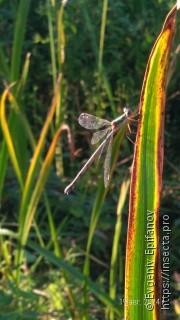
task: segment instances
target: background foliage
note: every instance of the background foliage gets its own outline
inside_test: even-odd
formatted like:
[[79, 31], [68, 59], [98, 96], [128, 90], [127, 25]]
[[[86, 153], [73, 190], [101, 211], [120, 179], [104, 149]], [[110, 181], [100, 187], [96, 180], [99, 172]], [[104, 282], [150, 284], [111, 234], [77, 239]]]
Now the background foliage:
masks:
[[[71, 180], [91, 153], [90, 146], [91, 133], [84, 130], [78, 125], [77, 118], [81, 112], [88, 112], [110, 120], [120, 114], [124, 105], [128, 105], [135, 109], [138, 105], [143, 76], [150, 51], [160, 31], [165, 17], [170, 8], [174, 5], [173, 1], [114, 1], [109, 0], [107, 12], [104, 46], [102, 52], [98, 47], [102, 38], [101, 25], [104, 1], [69, 0], [63, 9], [60, 1], [40, 1], [31, 0], [29, 9], [20, 59], [20, 73], [21, 75], [27, 52], [31, 53], [26, 82], [21, 94], [16, 96], [22, 112], [27, 119], [35, 139], [37, 142], [55, 91], [55, 80], [59, 72], [63, 73], [59, 108], [46, 139], [43, 155], [47, 152], [56, 130], [62, 123], [68, 124], [73, 134], [76, 150], [81, 149], [72, 162], [70, 156], [67, 135], [63, 134], [60, 141], [45, 189], [48, 200], [48, 206], [45, 197], [40, 199], [29, 238], [60, 257], [90, 278], [108, 294], [110, 290], [109, 283], [109, 272], [116, 221], [117, 205], [122, 194], [119, 190], [122, 182], [128, 179], [133, 151], [133, 146], [125, 139], [121, 142], [122, 134], [117, 139], [116, 144], [121, 143], [120, 152], [114, 151], [113, 157], [115, 166], [110, 187], [106, 195], [102, 185], [102, 165], [93, 165], [79, 183], [71, 195], [64, 196], [64, 188]], [[0, 289], [1, 319], [26, 319], [24, 318], [66, 319], [89, 314], [89, 319], [103, 319], [108, 312], [108, 303], [102, 304], [96, 296], [89, 291], [85, 294], [73, 277], [68, 279], [68, 285], [75, 296], [77, 314], [69, 307], [69, 293], [63, 289], [67, 282], [66, 275], [59, 267], [43, 257], [35, 248], [26, 247], [19, 287], [16, 282], [14, 258], [18, 249], [12, 234], [0, 238], [1, 258], [1, 278]], [[179, 166], [179, 103], [180, 63], [178, 58], [179, 46], [179, 25], [178, 23], [172, 56], [167, 99], [165, 133], [165, 157], [161, 214], [169, 214], [171, 222], [171, 269], [172, 301], [171, 310], [165, 315], [171, 319], [178, 313], [176, 300], [178, 296], [179, 260], [177, 255], [179, 244], [178, 234], [180, 222], [179, 215], [179, 187], [178, 182]], [[12, 49], [15, 44], [14, 32], [19, 10], [19, 1], [6, 1], [0, 0], [0, 84], [1, 94], [4, 89], [4, 82], [18, 81], [22, 76], [12, 79]], [[17, 232], [21, 197], [20, 188], [10, 159], [7, 168], [1, 175], [5, 175], [1, 198], [1, 228], [13, 232]], [[117, 246], [117, 257], [116, 302], [123, 296], [123, 288], [126, 230], [128, 214], [128, 195], [121, 218], [120, 242]], [[19, 162], [21, 162], [22, 174], [25, 179], [33, 152], [28, 139], [23, 139], [24, 133], [22, 123], [18, 121], [19, 138], [14, 131], [14, 143], [19, 152]], [[4, 141], [3, 131], [0, 131], [1, 149]], [[90, 254], [90, 264], [85, 256], [85, 252]], [[58, 250], [53, 239], [56, 235], [58, 243]], [[101, 52], [104, 56], [101, 65]], [[62, 20], [58, 19], [61, 11]], [[59, 42], [62, 50], [58, 51]]]

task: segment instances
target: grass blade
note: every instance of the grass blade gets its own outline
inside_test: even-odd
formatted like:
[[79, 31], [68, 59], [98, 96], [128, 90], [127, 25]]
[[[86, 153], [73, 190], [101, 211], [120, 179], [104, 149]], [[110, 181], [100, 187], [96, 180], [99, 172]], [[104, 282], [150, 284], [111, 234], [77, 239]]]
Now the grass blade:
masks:
[[[125, 202], [129, 188], [130, 181], [129, 179], [125, 179], [122, 184], [121, 188], [120, 193], [117, 210], [117, 219], [115, 227], [114, 237], [112, 249], [111, 262], [110, 272], [109, 291], [109, 296], [113, 301], [116, 297], [116, 290], [118, 281], [117, 272], [118, 262], [119, 242], [120, 239], [122, 222], [121, 223], [122, 217], [122, 212]], [[115, 315], [113, 310], [110, 310], [109, 318], [112, 320], [112, 318], [113, 320]]]
[[[44, 256], [47, 260], [63, 270], [71, 276], [73, 280], [81, 285], [83, 284], [84, 280], [84, 278], [82, 274], [72, 266], [65, 261], [57, 257], [49, 251], [48, 251], [44, 248], [42, 248], [36, 244], [31, 241], [28, 241], [27, 245], [33, 249], [40, 254]], [[122, 312], [119, 310], [119, 306], [118, 302], [111, 300], [106, 293], [99, 289], [99, 285], [90, 280], [87, 280], [87, 285], [89, 290], [104, 304], [109, 307], [113, 309], [114, 311], [119, 317], [122, 316]]]
[[31, 193], [35, 177], [35, 173], [37, 165], [41, 155], [45, 141], [45, 138], [50, 125], [54, 114], [58, 97], [59, 93], [59, 88], [61, 80], [61, 74], [58, 79], [56, 92], [54, 97], [52, 103], [50, 110], [48, 114], [44, 125], [35, 151], [29, 168], [26, 181], [20, 208], [20, 218], [19, 216], [20, 221], [23, 221], [25, 216]]
[[21, 0], [19, 4], [18, 13], [15, 27], [15, 31], [13, 45], [12, 55], [11, 68], [11, 72], [10, 81], [12, 82], [18, 80], [19, 77], [21, 60], [23, 42], [25, 33], [27, 18], [29, 11], [31, 0]]
[[9, 129], [8, 124], [6, 120], [5, 111], [5, 102], [7, 98], [9, 90], [9, 88], [7, 88], [4, 92], [1, 99], [0, 112], [1, 123], [3, 134], [4, 132], [4, 136], [8, 149], [17, 177], [22, 191], [24, 187], [24, 186], [23, 177], [22, 179], [21, 171], [16, 155], [15, 149], [14, 146]]
[[[56, 146], [59, 138], [63, 130], [67, 130], [67, 126], [66, 125], [62, 125], [56, 133], [52, 141], [47, 154], [42, 164], [39, 175], [30, 198], [29, 201], [28, 205], [24, 214], [24, 219], [22, 223], [20, 220], [20, 226], [19, 230], [20, 238], [21, 250], [20, 248], [17, 252], [16, 262], [18, 265], [21, 263], [23, 256], [23, 251], [22, 246], [25, 246], [27, 241], [32, 222], [35, 214], [38, 203], [42, 194], [47, 177], [49, 173], [50, 167], [55, 151]], [[17, 274], [17, 278], [19, 281], [19, 269], [18, 267]]]

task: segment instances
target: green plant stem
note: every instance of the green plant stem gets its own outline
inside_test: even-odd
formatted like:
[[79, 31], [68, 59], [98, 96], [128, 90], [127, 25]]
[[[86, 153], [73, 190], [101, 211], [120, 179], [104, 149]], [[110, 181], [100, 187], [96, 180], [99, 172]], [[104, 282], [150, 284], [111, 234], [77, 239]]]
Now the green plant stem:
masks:
[[48, 23], [49, 35], [50, 43], [51, 61], [52, 69], [53, 85], [54, 93], [56, 88], [57, 71], [56, 62], [55, 45], [53, 30], [53, 24], [51, 10], [51, 1], [49, 0], [47, 0], [47, 11]]
[[101, 27], [100, 38], [99, 53], [98, 70], [99, 75], [101, 75], [102, 71], [103, 52], [104, 48], [105, 29], [106, 25], [107, 12], [108, 4], [108, 0], [104, 0], [103, 4], [102, 19]]

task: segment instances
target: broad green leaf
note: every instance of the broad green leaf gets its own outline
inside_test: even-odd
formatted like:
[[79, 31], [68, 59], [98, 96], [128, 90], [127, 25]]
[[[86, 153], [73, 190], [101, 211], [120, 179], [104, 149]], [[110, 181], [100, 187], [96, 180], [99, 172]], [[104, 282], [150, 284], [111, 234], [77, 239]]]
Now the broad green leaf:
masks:
[[175, 6], [170, 12], [167, 17], [161, 32], [152, 50], [147, 66], [141, 94], [139, 111], [140, 115], [135, 151], [131, 184], [130, 206], [128, 232], [126, 262], [125, 297], [125, 317], [132, 320], [141, 319], [159, 319], [161, 304], [161, 298], [160, 294], [161, 286], [159, 248], [159, 213], [160, 199], [162, 184], [163, 157], [164, 145], [164, 120], [166, 93], [167, 73], [172, 41], [174, 33], [177, 7]]

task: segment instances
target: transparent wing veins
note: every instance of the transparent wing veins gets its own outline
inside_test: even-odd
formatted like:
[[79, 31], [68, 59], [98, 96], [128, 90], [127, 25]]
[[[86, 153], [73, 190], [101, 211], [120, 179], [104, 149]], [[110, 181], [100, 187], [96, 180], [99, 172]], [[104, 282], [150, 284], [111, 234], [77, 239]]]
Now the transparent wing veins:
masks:
[[78, 120], [80, 125], [85, 128], [91, 130], [102, 128], [103, 126], [108, 125], [110, 126], [111, 124], [111, 122], [105, 119], [102, 119], [92, 115], [86, 113], [82, 113], [79, 117], [79, 119]]
[[101, 140], [105, 135], [107, 135], [110, 130], [110, 128], [107, 128], [105, 129], [94, 133], [91, 140], [91, 144], [95, 144]]

